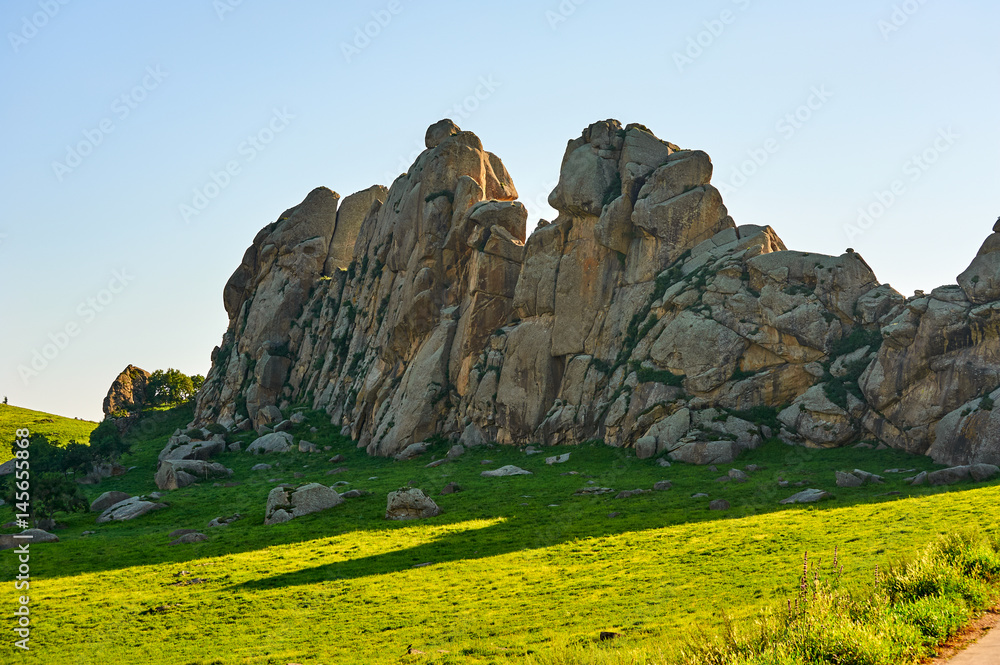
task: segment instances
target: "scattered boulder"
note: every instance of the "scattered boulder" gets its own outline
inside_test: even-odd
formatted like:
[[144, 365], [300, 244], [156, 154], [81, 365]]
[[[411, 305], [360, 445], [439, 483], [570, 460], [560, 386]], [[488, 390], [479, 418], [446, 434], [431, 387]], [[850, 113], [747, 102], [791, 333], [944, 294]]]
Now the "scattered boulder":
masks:
[[124, 492], [116, 491], [110, 491], [102, 494], [93, 501], [90, 506], [90, 511], [100, 513], [114, 505], [130, 498], [132, 496]]
[[788, 498], [779, 501], [779, 503], [784, 505], [791, 504], [812, 503], [831, 498], [830, 494], [822, 490], [814, 489], [806, 489]]
[[303, 486], [293, 491], [286, 486], [282, 486], [272, 489], [268, 496], [265, 512], [265, 524], [270, 525], [281, 523], [303, 515], [314, 513], [331, 508], [343, 503], [343, 499], [335, 490], [317, 483], [312, 483]]
[[227, 448], [230, 452], [241, 452], [242, 448], [242, 443], [238, 441], [228, 445]]
[[570, 453], [568, 453], [558, 456], [552, 456], [545, 459], [545, 463], [548, 465], [561, 464], [569, 461], [570, 457]]
[[417, 488], [399, 489], [389, 494], [387, 498], [387, 505], [385, 519], [398, 521], [407, 520], [423, 519], [437, 516], [442, 513], [440, 507], [421, 490]]
[[742, 483], [747, 482], [749, 478], [746, 473], [738, 469], [730, 469], [728, 473], [728, 477], [733, 481], [738, 483]]
[[170, 546], [182, 544], [188, 544], [206, 541], [208, 538], [205, 534], [198, 532], [190, 532], [182, 535], [169, 543]]
[[655, 483], [653, 489], [657, 491], [666, 491], [672, 489], [672, 485], [671, 481], [666, 480], [662, 480]]
[[310, 442], [304, 440], [300, 440], [298, 447], [300, 452], [307, 453], [311, 453], [318, 452], [318, 447], [314, 444]]
[[217, 435], [208, 440], [193, 440], [186, 435], [173, 435], [158, 456], [159, 461], [168, 460], [207, 460], [225, 451], [226, 447], [225, 436]]
[[327, 460], [331, 463], [339, 463], [345, 461], [346, 458], [341, 454], [338, 454]]
[[359, 498], [365, 495], [365, 492], [355, 489], [353, 489], [340, 494], [341, 498], [346, 499]]
[[207, 526], [210, 528], [226, 526], [233, 522], [240, 520], [243, 517], [238, 513], [228, 517], [219, 517], [215, 518], [209, 522]]
[[283, 419], [280, 409], [273, 405], [269, 405], [259, 408], [257, 415], [257, 422], [263, 425], [269, 426], [273, 426], [281, 422]]
[[463, 491], [463, 488], [455, 482], [450, 482], [441, 490], [440, 494], [444, 495], [451, 494]]
[[397, 461], [410, 461], [426, 453], [430, 446], [430, 443], [426, 442], [418, 442], [408, 446], [397, 454], [396, 454], [394, 459]]
[[[969, 479], [979, 482], [992, 478], [1000, 473], [1000, 467], [989, 464], [976, 464], [951, 467], [928, 473], [926, 477], [927, 483], [933, 486], [951, 485]], [[919, 484], [914, 480], [913, 485]]]
[[724, 511], [729, 510], [731, 506], [729, 502], [721, 499], [717, 499], [710, 502], [709, 509], [715, 511]]
[[42, 543], [59, 542], [59, 538], [55, 535], [47, 532], [41, 529], [33, 528], [22, 531], [20, 534], [4, 534], [0, 535], [0, 550], [11, 549], [27, 543], [31, 545]]
[[666, 459], [662, 458], [657, 461], [657, 464], [661, 467], [666, 468], [671, 466], [671, 463]]
[[207, 479], [215, 477], [227, 477], [232, 475], [233, 471], [218, 463], [214, 463], [201, 460], [163, 460], [160, 465], [154, 477], [157, 487], [161, 490], [176, 490], [194, 483], [201, 479]]
[[446, 455], [447, 459], [452, 460], [456, 459], [464, 455], [466, 451], [465, 447], [461, 444], [456, 444], [450, 448]]
[[155, 503], [143, 500], [141, 497], [132, 497], [132, 498], [119, 502], [109, 507], [98, 516], [96, 520], [97, 523], [105, 523], [113, 521], [126, 521], [134, 519], [153, 511], [164, 509], [168, 506], [163, 503]]
[[289, 421], [293, 424], [297, 425], [305, 422], [306, 418], [305, 414], [301, 412], [295, 412], [290, 416]]
[[273, 467], [269, 464], [264, 463], [260, 463], [255, 465], [249, 469], [253, 472], [262, 471], [270, 471]]
[[620, 492], [613, 498], [618, 499], [622, 499], [629, 498], [643, 494], [650, 493], [652, 490], [640, 489], [634, 489], [636, 490], [622, 491]]
[[839, 487], [859, 487], [864, 485], [864, 481], [860, 478], [850, 473], [846, 472], [836, 471], [836, 485]]
[[293, 439], [292, 435], [286, 432], [274, 432], [260, 437], [250, 444], [246, 451], [253, 454], [282, 453], [289, 452], [293, 446]]
[[701, 465], [731, 464], [742, 450], [735, 441], [696, 441], [684, 443], [669, 453], [670, 461]]
[[507, 465], [498, 469], [489, 471], [485, 471], [481, 473], [481, 477], [501, 477], [519, 475], [533, 475], [532, 472], [524, 470], [516, 466], [511, 465]]

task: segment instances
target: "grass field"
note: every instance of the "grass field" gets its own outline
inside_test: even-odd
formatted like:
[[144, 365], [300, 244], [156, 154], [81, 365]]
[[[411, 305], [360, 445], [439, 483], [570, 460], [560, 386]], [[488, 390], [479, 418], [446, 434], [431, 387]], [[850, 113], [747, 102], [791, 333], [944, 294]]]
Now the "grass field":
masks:
[[10, 444], [18, 428], [27, 428], [33, 433], [42, 434], [52, 442], [65, 445], [73, 441], [88, 443], [91, 432], [96, 428], [98, 423], [89, 421], [72, 419], [9, 405], [0, 405], [0, 442], [0, 463], [11, 459]]
[[[124, 523], [96, 526], [93, 513], [66, 516], [59, 543], [32, 548], [32, 652], [22, 655], [0, 646], [9, 663], [68, 663], [515, 663], [569, 646], [594, 644], [595, 650], [672, 650], [697, 626], [716, 629], [723, 613], [744, 620], [794, 594], [803, 553], [827, 561], [838, 545], [848, 584], [870, 581], [876, 565], [914, 552], [941, 534], [974, 525], [995, 532], [999, 483], [916, 489], [902, 483], [903, 474], [888, 474], [886, 484], [852, 489], [835, 488], [834, 470], [934, 469], [931, 460], [898, 452], [849, 449], [816, 452], [772, 442], [736, 461], [761, 466], [745, 484], [715, 482], [728, 470], [679, 465], [666, 468], [600, 444], [550, 449], [532, 457], [515, 448], [476, 449], [452, 463], [428, 470], [424, 465], [447, 450], [444, 445], [412, 463], [370, 458], [336, 433], [322, 414], [312, 413], [296, 434], [332, 450], [322, 453], [259, 457], [227, 452], [216, 459], [234, 470], [235, 488], [204, 483], [166, 494], [167, 509]], [[347, 486], [372, 492], [330, 510], [274, 526], [263, 526], [265, 499], [276, 478], [295, 483], [349, 481]], [[136, 494], [152, 493], [156, 456], [171, 432], [191, 420], [190, 407], [157, 414], [147, 422], [124, 465], [138, 468], [86, 490], [90, 499], [112, 488]], [[385, 522], [385, 494], [409, 483], [421, 488], [441, 505], [444, 515], [417, 523]], [[832, 492], [836, 498], [810, 507], [780, 507], [777, 502], [802, 488], [778, 488], [779, 478]], [[572, 496], [589, 482], [618, 490], [648, 488], [666, 478], [674, 488], [626, 499]], [[206, 542], [170, 547], [168, 533], [177, 528], [200, 528], [210, 537]], [[482, 479], [481, 471], [515, 463], [535, 475]], [[11, 580], [17, 562], [11, 552], [0, 552], [0, 575]], [[204, 529], [210, 519], [237, 513], [244, 518], [224, 528]], [[733, 508], [723, 513], [708, 510], [709, 499], [726, 498]], [[570, 462], [547, 467], [544, 456], [571, 452]], [[3, 613], [10, 617], [15, 595], [12, 589], [0, 601]], [[601, 630], [623, 633], [620, 639], [596, 645]], [[440, 488], [454, 480], [465, 491], [439, 497]], [[249, 470], [261, 461], [282, 465], [264, 473]], [[334, 453], [344, 454], [346, 462], [327, 462]], [[10, 508], [2, 507], [0, 520], [10, 520]], [[334, 467], [348, 467], [345, 473], [326, 475]], [[424, 654], [404, 655], [410, 645]]]

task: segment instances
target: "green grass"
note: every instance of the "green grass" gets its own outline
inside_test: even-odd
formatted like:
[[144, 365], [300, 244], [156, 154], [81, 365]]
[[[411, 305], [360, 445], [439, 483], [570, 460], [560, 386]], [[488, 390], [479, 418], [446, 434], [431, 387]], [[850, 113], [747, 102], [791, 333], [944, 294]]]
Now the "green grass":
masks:
[[51, 442], [64, 446], [72, 441], [87, 443], [91, 432], [96, 428], [98, 423], [84, 420], [73, 419], [9, 405], [0, 405], [0, 442], [0, 463], [11, 459], [10, 444], [14, 438], [16, 429], [27, 428], [32, 432], [44, 435]]
[[[808, 450], [772, 442], [742, 456], [734, 466], [759, 465], [746, 484], [714, 482], [728, 470], [676, 464], [668, 469], [600, 444], [553, 448], [533, 457], [511, 447], [472, 450], [455, 462], [428, 470], [424, 465], [448, 449], [440, 442], [425, 457], [410, 463], [371, 458], [335, 432], [325, 414], [311, 412], [295, 434], [332, 451], [255, 457], [229, 451], [215, 459], [234, 470], [235, 487], [217, 487], [210, 481], [164, 495], [169, 508], [126, 523], [96, 526], [93, 513], [61, 516], [60, 543], [32, 548], [33, 652], [17, 656], [23, 663], [311, 663], [519, 663], [529, 656], [548, 662], [658, 662], [650, 656], [679, 644], [698, 627], [717, 632], [724, 614], [743, 622], [795, 595], [803, 551], [830, 554], [839, 545], [846, 585], [871, 580], [875, 565], [916, 553], [940, 534], [975, 525], [992, 533], [1000, 483], [939, 488], [905, 486], [901, 474], [888, 474], [886, 485], [836, 489], [834, 471], [859, 467], [879, 474], [891, 467], [938, 469], [929, 459], [890, 450]], [[274, 526], [263, 526], [265, 501], [274, 477], [295, 483], [344, 481], [371, 494], [326, 511]], [[127, 474], [84, 489], [90, 499], [112, 488], [138, 494], [153, 492], [156, 457], [171, 432], [191, 420], [190, 406], [157, 413], [137, 428]], [[413, 481], [444, 509], [442, 516], [417, 523], [394, 523], [383, 520], [386, 494]], [[663, 478], [673, 481], [673, 490], [623, 499], [572, 496], [589, 481], [618, 490], [648, 488]], [[777, 505], [802, 487], [779, 488], [779, 478], [832, 492], [836, 498], [807, 508]], [[206, 542], [169, 548], [169, 531], [197, 527], [210, 536]], [[481, 478], [481, 471], [512, 463], [534, 472], [532, 476]], [[708, 510], [708, 499], [692, 499], [698, 491], [729, 501], [734, 508], [724, 514]], [[208, 520], [238, 512], [245, 518], [221, 529], [205, 529]], [[0, 575], [10, 580], [16, 564], [11, 553], [0, 553]], [[624, 637], [599, 646], [595, 640], [600, 630], [620, 632]], [[571, 452], [569, 463], [547, 467], [544, 456]], [[466, 491], [440, 497], [440, 488], [454, 480]], [[14, 592], [3, 595], [0, 611], [13, 612]], [[264, 473], [248, 470], [261, 461], [282, 466]], [[349, 471], [328, 477], [325, 471], [343, 465]], [[10, 507], [1, 507], [0, 521], [11, 519]], [[334, 453], [344, 454], [346, 462], [328, 463]], [[424, 655], [402, 655], [410, 644]]]

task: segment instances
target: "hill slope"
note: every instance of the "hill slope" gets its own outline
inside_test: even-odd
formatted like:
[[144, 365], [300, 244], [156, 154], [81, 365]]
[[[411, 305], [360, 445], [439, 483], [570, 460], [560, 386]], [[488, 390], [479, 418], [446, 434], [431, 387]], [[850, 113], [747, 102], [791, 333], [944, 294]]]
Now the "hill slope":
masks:
[[18, 428], [27, 428], [33, 433], [42, 434], [52, 442], [64, 446], [72, 441], [87, 443], [91, 433], [99, 423], [69, 418], [9, 405], [0, 405], [0, 462], [10, 459], [10, 445]]
[[[128, 522], [95, 525], [94, 513], [61, 516], [60, 543], [31, 548], [35, 648], [22, 662], [129, 663], [514, 663], [562, 644], [591, 642], [601, 629], [625, 633], [620, 647], [668, 648], [696, 625], [716, 626], [720, 609], [743, 618], [792, 594], [803, 551], [828, 559], [838, 544], [848, 580], [869, 580], [875, 565], [913, 552], [940, 534], [974, 524], [993, 531], [1000, 481], [950, 488], [905, 486], [902, 473], [885, 473], [885, 469], [932, 470], [932, 460], [892, 450], [810, 450], [770, 441], [739, 462], [752, 465], [747, 482], [719, 482], [726, 470], [677, 463], [668, 468], [600, 443], [552, 448], [537, 456], [513, 446], [473, 449], [454, 462], [430, 469], [425, 465], [448, 449], [439, 442], [422, 458], [407, 463], [370, 457], [338, 433], [324, 413], [312, 411], [293, 431], [330, 451], [259, 456], [227, 451], [215, 459], [234, 470], [231, 485], [206, 481], [161, 496], [167, 508]], [[135, 429], [132, 453], [122, 461], [135, 470], [84, 489], [90, 500], [109, 489], [151, 495], [156, 456], [172, 432], [191, 418], [190, 406], [155, 414]], [[262, 524], [269, 490], [285, 481], [297, 484], [315, 482], [371, 492], [331, 509], [272, 526]], [[421, 488], [445, 510], [441, 516], [416, 523], [385, 522], [386, 493], [410, 484]], [[833, 472], [860, 466], [886, 476], [886, 484], [838, 489]], [[808, 508], [778, 506], [778, 501], [800, 490], [797, 483], [831, 492], [835, 498]], [[616, 500], [615, 495], [573, 496], [581, 488], [647, 489], [667, 478], [673, 489]], [[203, 543], [169, 546], [171, 531], [181, 528], [199, 529], [209, 537]], [[482, 470], [516, 464], [534, 475], [484, 479]], [[224, 528], [207, 528], [210, 519], [237, 513], [244, 517]], [[14, 556], [0, 557], [0, 575], [10, 579], [17, 564]], [[725, 499], [733, 508], [723, 512], [709, 510], [708, 499]], [[570, 453], [569, 462], [547, 465], [545, 455]], [[465, 491], [441, 496], [441, 488], [456, 481]], [[410, 643], [426, 656], [402, 657]], [[10, 520], [10, 507], [0, 507], [0, 521]], [[264, 462], [273, 468], [254, 472], [251, 466]]]

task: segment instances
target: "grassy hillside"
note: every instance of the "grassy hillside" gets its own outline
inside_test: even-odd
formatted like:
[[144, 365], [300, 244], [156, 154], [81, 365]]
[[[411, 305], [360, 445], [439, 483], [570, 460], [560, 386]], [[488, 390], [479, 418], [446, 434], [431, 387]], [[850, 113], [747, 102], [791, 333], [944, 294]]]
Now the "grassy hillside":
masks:
[[11, 459], [10, 447], [17, 429], [26, 427], [33, 433], [41, 433], [54, 443], [65, 445], [73, 441], [88, 443], [91, 432], [96, 428], [98, 423], [84, 420], [73, 419], [9, 405], [0, 405], [0, 463]]
[[[677, 465], [667, 468], [599, 444], [550, 449], [535, 457], [513, 448], [476, 449], [452, 463], [428, 470], [424, 464], [446, 452], [444, 445], [412, 463], [371, 458], [334, 432], [323, 414], [313, 413], [295, 434], [332, 449], [323, 453], [259, 457], [229, 452], [216, 459], [234, 470], [232, 488], [207, 482], [165, 495], [169, 508], [126, 523], [95, 525], [93, 514], [67, 516], [58, 544], [34, 546], [32, 561], [33, 650], [17, 662], [36, 663], [512, 663], [568, 645], [593, 643], [602, 629], [624, 634], [602, 650], [670, 650], [697, 626], [718, 627], [722, 611], [745, 618], [794, 594], [803, 551], [824, 560], [838, 545], [848, 583], [870, 580], [876, 565], [915, 551], [940, 534], [975, 524], [994, 532], [1000, 483], [912, 489], [902, 483], [903, 474], [888, 474], [886, 485], [836, 489], [833, 470], [934, 469], [931, 460], [893, 451], [800, 449], [773, 442], [742, 457], [735, 466], [760, 465], [745, 484], [715, 482], [728, 470]], [[265, 499], [278, 480], [295, 483], [344, 481], [371, 494], [329, 510], [274, 526], [263, 526]], [[85, 491], [91, 499], [110, 488], [145, 495], [156, 489], [152, 479], [156, 456], [171, 432], [191, 420], [189, 407], [158, 414], [140, 430], [126, 465], [139, 468]], [[442, 516], [417, 523], [385, 522], [385, 494], [408, 484], [423, 488], [445, 510]], [[808, 508], [777, 505], [801, 487], [779, 488], [779, 479], [831, 491], [836, 498]], [[589, 483], [618, 490], [648, 488], [663, 478], [673, 481], [673, 489], [626, 498], [572, 496]], [[168, 546], [170, 530], [201, 528], [210, 540], [192, 545]], [[481, 471], [515, 463], [535, 475], [482, 479]], [[732, 503], [729, 512], [709, 511], [708, 500], [691, 498], [700, 491]], [[205, 529], [210, 519], [237, 513], [244, 518], [224, 528]], [[16, 562], [9, 553], [0, 554], [0, 574], [11, 580]], [[547, 466], [545, 455], [571, 452], [569, 463]], [[466, 491], [440, 497], [441, 487], [454, 480]], [[268, 472], [250, 472], [261, 461], [281, 465]], [[13, 611], [13, 592], [0, 601], [0, 612]], [[345, 454], [345, 462], [329, 463], [333, 453]], [[3, 507], [0, 522], [10, 519], [10, 508]], [[404, 655], [410, 645], [424, 654]]]

